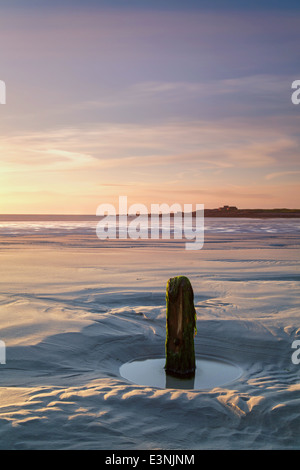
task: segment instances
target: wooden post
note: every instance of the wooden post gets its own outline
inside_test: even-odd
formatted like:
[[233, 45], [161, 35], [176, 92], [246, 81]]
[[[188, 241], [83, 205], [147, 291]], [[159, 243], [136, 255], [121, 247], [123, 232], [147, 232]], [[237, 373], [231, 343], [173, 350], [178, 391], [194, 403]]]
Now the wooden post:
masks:
[[188, 278], [184, 276], [179, 276], [169, 279], [167, 284], [166, 293], [166, 358], [165, 369], [166, 373], [177, 377], [186, 378], [194, 377], [196, 367], [194, 345], [194, 337], [196, 326], [196, 313], [194, 305], [194, 296], [192, 287]]

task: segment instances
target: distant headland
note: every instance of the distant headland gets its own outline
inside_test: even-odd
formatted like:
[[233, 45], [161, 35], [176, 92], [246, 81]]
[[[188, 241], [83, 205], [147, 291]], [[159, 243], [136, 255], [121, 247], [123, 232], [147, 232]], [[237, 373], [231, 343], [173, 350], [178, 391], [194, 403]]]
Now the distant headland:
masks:
[[225, 205], [216, 209], [204, 209], [204, 217], [215, 217], [246, 218], [300, 218], [300, 209], [277, 208], [271, 209], [238, 209], [237, 207]]
[[[204, 216], [208, 218], [255, 218], [300, 218], [300, 209], [277, 208], [271, 209], [239, 209], [235, 206], [223, 205], [225, 206], [213, 209], [204, 209]], [[88, 214], [12, 214], [0, 214], [0, 222], [37, 221], [91, 221], [99, 221], [99, 216]], [[196, 216], [195, 210], [191, 215]], [[171, 217], [173, 217], [173, 213], [170, 213]]]

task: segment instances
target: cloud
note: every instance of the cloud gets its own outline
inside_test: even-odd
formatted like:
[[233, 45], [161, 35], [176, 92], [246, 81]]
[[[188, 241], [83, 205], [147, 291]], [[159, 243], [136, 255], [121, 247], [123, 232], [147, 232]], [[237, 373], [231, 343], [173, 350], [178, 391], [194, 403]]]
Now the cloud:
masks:
[[290, 165], [297, 169], [298, 159], [299, 137], [288, 134], [288, 130], [280, 128], [280, 121], [275, 125], [273, 121], [269, 126], [259, 120], [230, 120], [211, 121], [169, 122], [157, 125], [110, 123], [95, 124], [81, 128], [72, 127], [39, 132], [18, 134], [9, 138], [0, 138], [0, 146], [3, 170], [10, 171], [71, 170], [100, 171], [104, 169], [124, 170], [133, 173], [139, 169], [148, 168], [154, 179], [156, 169], [164, 167], [171, 174], [179, 173], [183, 170], [193, 171], [224, 169], [253, 169], [272, 168], [271, 174], [276, 173], [275, 168]]
[[82, 167], [86, 167], [91, 164], [95, 163], [95, 159], [87, 154], [57, 149], [48, 149], [44, 151], [44, 154], [56, 157], [56, 167], [65, 169], [69, 168]]
[[239, 77], [214, 79], [197, 81], [148, 81], [140, 82], [126, 86], [119, 86], [117, 90], [112, 90], [99, 98], [74, 103], [74, 110], [106, 110], [110, 109], [118, 111], [123, 108], [134, 109], [143, 107], [149, 110], [149, 116], [153, 115], [153, 104], [155, 103], [157, 114], [168, 114], [168, 109], [172, 110], [173, 115], [180, 115], [180, 108], [183, 115], [197, 103], [199, 104], [199, 109], [204, 107], [205, 111], [211, 106], [215, 108], [215, 112], [224, 113], [224, 107], [233, 116], [237, 114], [246, 116], [252, 111], [263, 113], [273, 113], [274, 109], [283, 108], [290, 104], [289, 97], [292, 77], [288, 75], [257, 74]]
[[300, 170], [292, 170], [288, 171], [285, 171], [270, 173], [265, 176], [265, 179], [268, 180], [276, 179], [280, 178], [287, 176], [296, 176], [300, 175]]
[[0, 165], [3, 172], [28, 172], [56, 170], [68, 170], [88, 168], [97, 161], [92, 156], [85, 153], [54, 148], [55, 149], [47, 148], [50, 139], [49, 134], [44, 143], [39, 134], [28, 136], [18, 136], [7, 141], [2, 142], [0, 137], [0, 150], [2, 154]]

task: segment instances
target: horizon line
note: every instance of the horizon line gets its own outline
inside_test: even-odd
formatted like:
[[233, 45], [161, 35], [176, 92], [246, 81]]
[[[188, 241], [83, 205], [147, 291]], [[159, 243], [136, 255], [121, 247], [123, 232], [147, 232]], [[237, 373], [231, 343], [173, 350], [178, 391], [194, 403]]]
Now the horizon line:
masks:
[[[72, 216], [81, 217], [99, 217], [98, 215], [90, 213], [59, 213], [55, 212], [35, 213], [31, 213], [0, 213], [0, 217], [19, 217], [44, 216], [44, 217], [48, 216], [53, 217], [53, 216], [68, 217], [74, 217]], [[273, 208], [261, 208], [257, 207], [255, 208], [237, 208], [234, 210], [227, 210], [227, 212], [255, 211], [300, 211], [300, 208], [275, 207]], [[204, 208], [204, 211], [226, 211], [226, 205], [222, 207], [212, 208]], [[197, 211], [193, 210], [192, 209], [192, 213]], [[155, 215], [164, 214], [160, 212], [160, 213]], [[116, 214], [117, 217], [121, 214]], [[180, 214], [180, 211], [176, 212]], [[181, 211], [182, 214], [185, 211]], [[168, 212], [164, 213], [168, 215]], [[129, 216], [128, 212], [126, 216]]]

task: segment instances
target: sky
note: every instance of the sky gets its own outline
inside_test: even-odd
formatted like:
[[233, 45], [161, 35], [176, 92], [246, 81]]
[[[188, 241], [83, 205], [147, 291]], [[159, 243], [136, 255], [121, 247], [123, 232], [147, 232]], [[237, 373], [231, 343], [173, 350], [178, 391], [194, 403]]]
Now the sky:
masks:
[[15, 0], [11, 2], [0, 0], [0, 79], [6, 83], [6, 105], [0, 104], [0, 213], [26, 213], [95, 214], [99, 204], [106, 203], [118, 204], [119, 196], [128, 196], [128, 203], [202, 204], [208, 209], [231, 204], [241, 208], [300, 208], [300, 106], [292, 103], [292, 82], [300, 79], [300, 1], [254, 1], [149, 0], [144, 2], [135, 0], [59, 0]]

